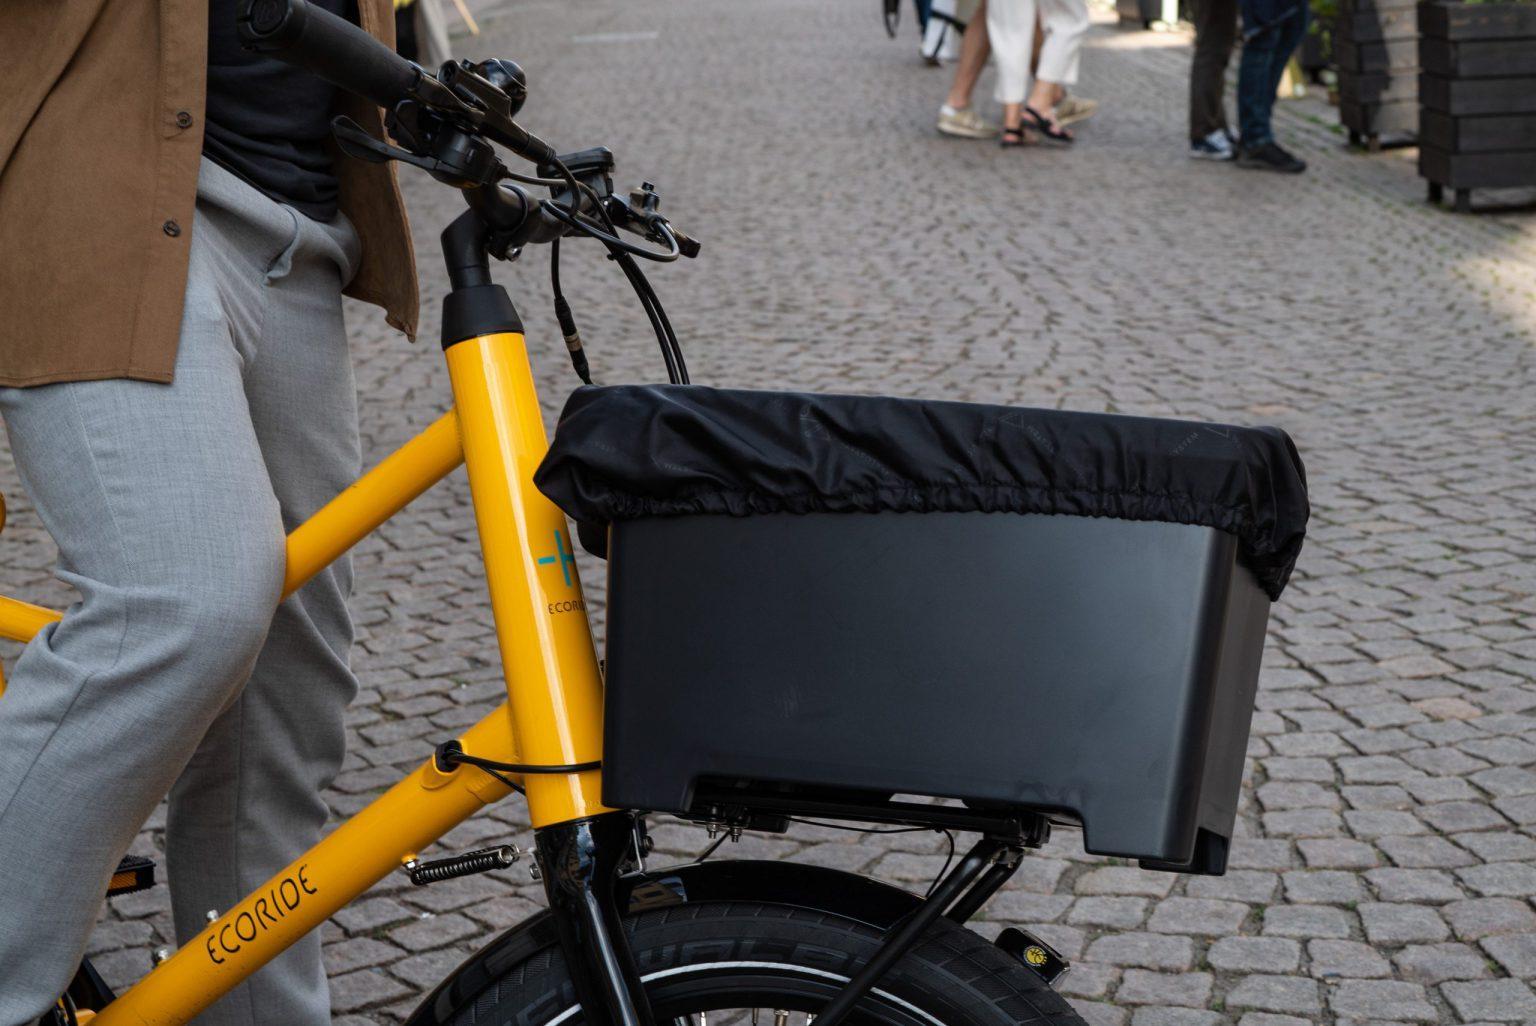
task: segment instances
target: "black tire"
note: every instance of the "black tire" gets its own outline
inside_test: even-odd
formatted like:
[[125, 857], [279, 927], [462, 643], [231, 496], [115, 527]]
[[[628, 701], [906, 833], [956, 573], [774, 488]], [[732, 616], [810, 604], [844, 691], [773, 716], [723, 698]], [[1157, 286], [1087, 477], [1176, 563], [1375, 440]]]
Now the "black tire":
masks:
[[[658, 1023], [670, 1023], [707, 1010], [764, 1008], [770, 1010], [761, 1026], [773, 1026], [772, 1009], [817, 1013], [879, 943], [880, 931], [837, 916], [770, 904], [735, 902], [678, 906], [633, 915], [625, 924]], [[944, 919], [883, 978], [874, 995], [859, 1004], [849, 1021], [866, 1026], [1086, 1026], [1083, 1020], [1035, 974], [977, 935]], [[573, 1026], [580, 1021], [566, 961], [556, 948], [546, 948], [513, 968], [449, 1019], [453, 1026]]]

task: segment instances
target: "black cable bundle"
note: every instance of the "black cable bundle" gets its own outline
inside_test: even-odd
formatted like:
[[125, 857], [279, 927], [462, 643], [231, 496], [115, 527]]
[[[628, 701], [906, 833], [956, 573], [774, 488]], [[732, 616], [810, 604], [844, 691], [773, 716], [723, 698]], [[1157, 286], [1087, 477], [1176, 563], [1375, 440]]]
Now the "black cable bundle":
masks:
[[654, 290], [630, 255], [623, 252], [615, 251], [609, 255], [620, 266], [641, 301], [656, 334], [667, 369], [669, 381], [674, 384], [689, 384], [690, 380], [682, 352], [674, 331]]
[[559, 238], [551, 244], [551, 281], [555, 311], [575, 372], [583, 383], [589, 385], [593, 384], [589, 366], [572, 312], [561, 288], [559, 266]]
[[[557, 160], [552, 164], [572, 191], [568, 208], [550, 203], [547, 208], [560, 220], [604, 244], [613, 260], [618, 264], [640, 300], [655, 333], [666, 366], [669, 383], [690, 384], [687, 368], [677, 337], [653, 288], [635, 262], [633, 254], [664, 262], [675, 260], [681, 254], [677, 240], [667, 231], [672, 251], [669, 255], [659, 255], [619, 239], [617, 229], [601, 201], [590, 187], [580, 183], [563, 163]], [[559, 239], [551, 244], [551, 279], [555, 310], [576, 374], [586, 384], [592, 384], [589, 366], [571, 309], [562, 292], [559, 273]], [[607, 231], [599, 229], [580, 214], [578, 197], [583, 193], [590, 197]]]

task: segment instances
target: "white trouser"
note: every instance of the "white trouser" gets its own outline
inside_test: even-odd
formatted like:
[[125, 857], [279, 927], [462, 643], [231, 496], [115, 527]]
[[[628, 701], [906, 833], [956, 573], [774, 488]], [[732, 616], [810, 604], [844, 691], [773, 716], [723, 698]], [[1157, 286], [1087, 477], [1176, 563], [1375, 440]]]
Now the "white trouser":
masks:
[[959, 59], [961, 33], [951, 23], [950, 18], [966, 25], [972, 20], [979, 4], [978, 0], [932, 0], [930, 11], [940, 17], [930, 17], [920, 48], [923, 56], [948, 61]]
[[989, 0], [987, 11], [987, 28], [997, 69], [996, 100], [1001, 103], [1024, 103], [1031, 84], [1031, 66], [1037, 10], [1045, 32], [1038, 68], [1038, 77], [1045, 82], [1067, 85], [1077, 82], [1081, 44], [1090, 22], [1085, 0]]

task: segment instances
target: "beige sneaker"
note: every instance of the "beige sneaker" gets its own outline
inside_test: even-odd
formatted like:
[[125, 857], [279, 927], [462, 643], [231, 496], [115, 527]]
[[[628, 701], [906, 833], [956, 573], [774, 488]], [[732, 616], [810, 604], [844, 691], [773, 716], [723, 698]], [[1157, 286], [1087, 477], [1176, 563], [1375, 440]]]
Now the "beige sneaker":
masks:
[[953, 136], [974, 139], [991, 139], [998, 135], [1000, 126], [985, 119], [970, 107], [957, 110], [946, 106], [941, 108], [936, 127], [940, 133]]
[[1092, 116], [1099, 107], [1099, 101], [1080, 97], [1068, 93], [1056, 107], [1054, 112], [1058, 123], [1063, 126], [1082, 121]]

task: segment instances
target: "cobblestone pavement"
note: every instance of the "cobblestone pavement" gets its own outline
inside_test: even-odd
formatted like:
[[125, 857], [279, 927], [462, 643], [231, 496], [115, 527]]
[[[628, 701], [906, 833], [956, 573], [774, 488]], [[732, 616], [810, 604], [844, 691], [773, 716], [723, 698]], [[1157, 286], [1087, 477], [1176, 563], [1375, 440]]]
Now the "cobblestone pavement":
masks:
[[[572, 149], [605, 142], [621, 157], [621, 180], [653, 179], [681, 224], [707, 241], [703, 260], [655, 273], [701, 383], [881, 392], [1282, 425], [1296, 437], [1314, 484], [1315, 522], [1294, 583], [1274, 612], [1232, 870], [1223, 878], [1179, 878], [1085, 856], [1061, 833], [986, 910], [982, 932], [1028, 923], [1077, 962], [1064, 986], [1093, 1024], [1160, 1026], [1536, 1022], [1536, 651], [1536, 223], [1519, 214], [1461, 217], [1427, 208], [1408, 153], [1348, 154], [1321, 105], [1286, 105], [1280, 126], [1314, 168], [1294, 179], [1189, 163], [1182, 150], [1186, 37], [1095, 27], [1080, 90], [1105, 102], [1072, 151], [1009, 151], [936, 137], [930, 123], [949, 76], [918, 64], [912, 35], [886, 41], [872, 1], [521, 0], [485, 11], [486, 34], [469, 51], [516, 55], [531, 73], [528, 126]], [[483, 715], [501, 692], [463, 475], [433, 490], [358, 550], [359, 672], [351, 753], [330, 797], [338, 816], [355, 811], [451, 732]], [[521, 868], [420, 890], [392, 877], [325, 927], [338, 1022], [395, 1022], [471, 948], [534, 910], [539, 894]], [[426, 424], [449, 398], [429, 300], [427, 342], [411, 348], [360, 306], [352, 318], [368, 451], [377, 457]], [[609, 265], [572, 245], [565, 277], [601, 379], [659, 376], [646, 326]], [[801, 826], [785, 837], [747, 836], [738, 854], [799, 859], [920, 886], [942, 863], [942, 841], [922, 833], [875, 839]], [[170, 935], [164, 887], [117, 901], [93, 939], [93, 957], [115, 985], [135, 978]], [[49, 575], [52, 551], [7, 466], [13, 522], [0, 544], [3, 583], [33, 601], [68, 601]], [[543, 260], [501, 272], [525, 311], [551, 414], [572, 382], [547, 303]], [[428, 296], [442, 289], [434, 236], [458, 200], [415, 176], [407, 182]], [[521, 807], [509, 802], [453, 831], [448, 847], [528, 837]], [[663, 853], [681, 857], [703, 846], [699, 829], [663, 821], [656, 834]], [[584, 562], [595, 608], [601, 609], [601, 568]], [[137, 844], [156, 850], [158, 817]]]

